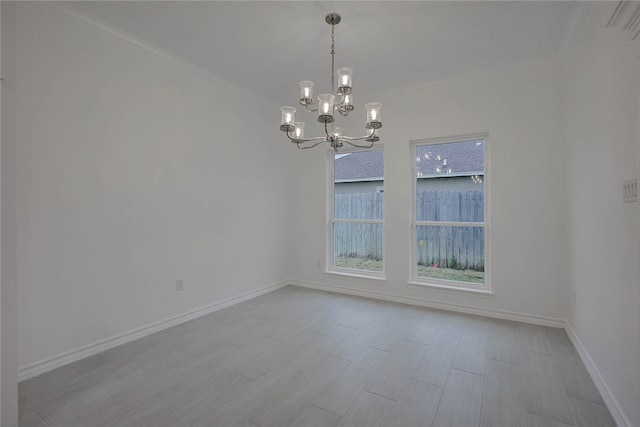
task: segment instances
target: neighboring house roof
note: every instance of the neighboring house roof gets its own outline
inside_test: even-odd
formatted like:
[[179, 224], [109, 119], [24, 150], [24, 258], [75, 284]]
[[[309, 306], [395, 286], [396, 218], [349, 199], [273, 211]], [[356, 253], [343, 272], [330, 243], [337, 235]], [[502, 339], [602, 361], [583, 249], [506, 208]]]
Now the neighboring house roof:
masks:
[[[431, 178], [435, 177], [480, 175], [484, 175], [484, 140], [459, 143], [436, 144], [418, 146], [416, 164], [418, 178]], [[383, 180], [383, 149], [378, 150], [366, 151], [354, 153], [344, 153], [336, 155], [334, 166], [334, 176], [336, 182], [350, 182]]]
[[366, 151], [354, 153], [345, 153], [336, 155], [336, 159], [334, 165], [334, 178], [336, 182], [352, 182], [365, 181], [382, 180], [383, 174], [383, 149]]

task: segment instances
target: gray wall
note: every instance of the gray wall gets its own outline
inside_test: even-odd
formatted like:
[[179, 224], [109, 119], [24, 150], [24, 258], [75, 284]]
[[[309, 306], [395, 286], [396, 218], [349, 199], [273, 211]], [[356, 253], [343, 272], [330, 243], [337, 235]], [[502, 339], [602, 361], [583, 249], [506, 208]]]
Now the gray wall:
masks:
[[1, 240], [0, 336], [0, 425], [8, 427], [18, 426], [17, 354], [17, 238], [16, 183], [17, 179], [16, 154], [17, 143], [16, 132], [16, 4], [12, 2], [2, 2], [0, 7], [1, 15], [1, 37], [2, 55], [1, 74], [3, 79], [2, 84], [1, 106], [2, 116], [0, 157], [1, 161], [1, 188], [2, 192], [1, 209]]

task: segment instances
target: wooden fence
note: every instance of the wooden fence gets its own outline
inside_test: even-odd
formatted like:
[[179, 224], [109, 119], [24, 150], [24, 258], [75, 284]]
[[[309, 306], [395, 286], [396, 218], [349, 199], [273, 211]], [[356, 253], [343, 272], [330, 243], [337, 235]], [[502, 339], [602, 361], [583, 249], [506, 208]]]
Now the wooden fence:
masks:
[[[334, 254], [341, 257], [350, 257], [381, 260], [383, 255], [382, 240], [382, 224], [360, 223], [339, 223], [334, 223]], [[383, 192], [371, 193], [336, 194], [334, 201], [334, 219], [356, 219], [383, 220]]]
[[[417, 259], [419, 265], [446, 267], [459, 269], [484, 270], [484, 227], [442, 226], [433, 226], [419, 225], [417, 229]], [[418, 221], [484, 222], [484, 193], [480, 191], [419, 191], [416, 197], [416, 217]], [[353, 257], [377, 260], [382, 260], [382, 224], [346, 223], [337, 222], [334, 226], [334, 255], [342, 257]], [[366, 219], [383, 220], [383, 193], [355, 193], [335, 195], [334, 212], [336, 219]]]
[[[417, 258], [420, 265], [445, 267], [459, 269], [484, 270], [484, 227], [448, 226], [435, 226], [419, 225], [416, 231], [417, 239]], [[423, 191], [417, 193], [416, 206], [416, 220], [421, 221], [478, 222], [484, 222], [484, 191]]]

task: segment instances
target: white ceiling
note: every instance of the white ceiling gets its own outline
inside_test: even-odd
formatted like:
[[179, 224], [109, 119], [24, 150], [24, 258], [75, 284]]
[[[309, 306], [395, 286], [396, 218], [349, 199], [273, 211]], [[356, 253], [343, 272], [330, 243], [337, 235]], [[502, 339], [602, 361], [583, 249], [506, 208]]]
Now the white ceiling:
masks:
[[452, 77], [556, 53], [566, 35], [576, 1], [560, 1], [384, 2], [347, 1], [331, 2], [284, 2], [266, 1], [248, 2], [124, 1], [81, 1], [69, 3], [81, 12], [182, 58], [280, 105], [295, 105], [299, 97], [297, 81], [309, 79], [316, 83], [316, 93], [327, 92], [330, 85], [330, 26], [323, 20], [328, 12], [339, 12], [343, 20], [336, 28], [336, 67], [345, 65], [354, 67], [354, 92], [356, 105], [371, 101], [370, 96], [379, 92]]

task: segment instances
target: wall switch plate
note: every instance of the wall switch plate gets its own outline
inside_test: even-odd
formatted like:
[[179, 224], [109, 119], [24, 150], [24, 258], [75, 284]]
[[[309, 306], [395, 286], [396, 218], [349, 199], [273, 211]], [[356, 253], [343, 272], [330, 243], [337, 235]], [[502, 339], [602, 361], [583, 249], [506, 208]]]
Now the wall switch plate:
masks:
[[184, 289], [184, 283], [183, 279], [178, 279], [176, 282], [176, 291], [183, 291]]
[[628, 203], [637, 202], [638, 191], [637, 184], [637, 179], [635, 178], [630, 180], [625, 180], [623, 183], [623, 202]]

